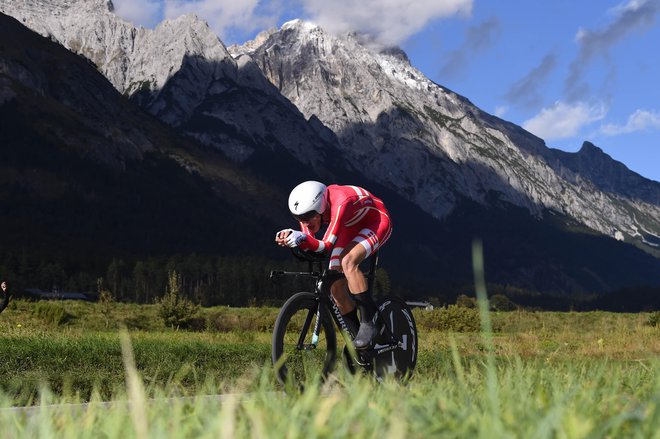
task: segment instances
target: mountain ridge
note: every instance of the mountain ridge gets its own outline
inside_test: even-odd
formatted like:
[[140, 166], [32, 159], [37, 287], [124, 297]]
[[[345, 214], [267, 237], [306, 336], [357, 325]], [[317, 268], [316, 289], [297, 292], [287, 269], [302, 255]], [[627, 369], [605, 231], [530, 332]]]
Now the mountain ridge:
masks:
[[[264, 77], [262, 71], [249, 55], [239, 53], [233, 60], [239, 68], [226, 70], [215, 62], [193, 55], [181, 59], [181, 66], [158, 91], [154, 102], [163, 102], [165, 109], [151, 116], [167, 122], [168, 105], [177, 105], [176, 90], [192, 91], [202, 97], [191, 112], [169, 124], [177, 134], [201, 140], [205, 147], [184, 142], [175, 157], [180, 166], [208, 178], [221, 166], [231, 170], [232, 175], [217, 183], [225, 189], [224, 195], [241, 207], [250, 206], [250, 202], [239, 203], [245, 189], [252, 185], [271, 185], [270, 191], [251, 195], [265, 216], [262, 225], [249, 222], [259, 236], [258, 246], [272, 246], [272, 235], [261, 229], [275, 223], [287, 224], [291, 221], [285, 211], [285, 194], [295, 181], [308, 178], [363, 185], [383, 198], [392, 211], [396, 232], [388, 246], [384, 261], [398, 281], [410, 285], [422, 283], [425, 290], [434, 285], [455, 285], [470, 282], [470, 243], [475, 236], [484, 239], [490, 278], [501, 283], [511, 283], [548, 292], [600, 292], [644, 282], [660, 284], [658, 259], [644, 255], [627, 245], [586, 230], [576, 219], [537, 206], [536, 216], [530, 217], [527, 208], [513, 204], [496, 189], [507, 184], [507, 176], [489, 168], [488, 161], [472, 161], [467, 154], [471, 149], [482, 149], [488, 154], [488, 148], [475, 142], [480, 138], [497, 139], [500, 134], [495, 130], [480, 132], [474, 121], [480, 113], [468, 100], [443, 89], [453, 106], [442, 113], [401, 105], [384, 112], [362, 113], [365, 120], [372, 117], [379, 126], [416, 127], [416, 112], [422, 111], [427, 117], [466, 131], [466, 138], [454, 143], [455, 150], [427, 150], [410, 134], [401, 147], [418, 155], [387, 154], [397, 146], [392, 142], [375, 142], [373, 147], [382, 154], [374, 156], [366, 149], [345, 157], [339, 137], [347, 133], [336, 131], [315, 114], [306, 117]], [[444, 181], [446, 186], [434, 186], [440, 196], [452, 196], [453, 210], [441, 221], [411, 202], [398, 185], [389, 186], [387, 180], [376, 181], [363, 174], [363, 167], [380, 166], [393, 173], [399, 172], [397, 158], [410, 159], [416, 171], [437, 162], [454, 173], [429, 177], [429, 183]], [[148, 88], [143, 96], [136, 92], [124, 99], [146, 110], [153, 109]], [[532, 156], [534, 148], [541, 148], [549, 161], [553, 153], [537, 139], [517, 153], [521, 158]], [[343, 79], [327, 63], [318, 65], [326, 79], [340, 87]], [[530, 135], [520, 128], [489, 115], [480, 115], [495, 124], [511, 126], [510, 137]], [[468, 188], [476, 193], [442, 192], [453, 184]], [[214, 227], [199, 220], [191, 224], [203, 231]], [[159, 173], [168, 170], [180, 176], [180, 170], [168, 162]], [[200, 90], [191, 90], [197, 83], [193, 79], [200, 73], [203, 80]], [[354, 123], [347, 128], [350, 134], [366, 128]], [[245, 179], [243, 172], [250, 172], [259, 177], [259, 181]], [[397, 81], [413, 80], [400, 70]], [[230, 149], [235, 146], [246, 149], [233, 156]], [[399, 54], [393, 54], [391, 63], [403, 62]], [[460, 164], [449, 159], [450, 153], [463, 159]], [[225, 156], [232, 158], [234, 165], [222, 164]], [[11, 93], [8, 88], [0, 88], [0, 97]], [[349, 78], [356, 87], [367, 87], [353, 78]], [[9, 112], [9, 107], [0, 101], [0, 108]], [[471, 189], [470, 179], [480, 183]], [[463, 121], [459, 116], [461, 108], [465, 109]], [[372, 64], [375, 73], [383, 68]], [[0, 73], [0, 85], [6, 80]], [[428, 203], [437, 201], [430, 195]], [[204, 142], [204, 135], [213, 138]]]
[[[660, 206], [652, 200], [660, 194], [660, 186], [649, 180], [646, 187], [653, 197], [637, 200], [631, 185], [619, 184], [614, 195], [605, 191], [573, 165], [574, 160], [570, 154], [555, 153], [540, 139], [519, 127], [483, 112], [468, 100], [429, 80], [400, 57], [374, 53], [363, 47], [351, 34], [341, 37], [331, 36], [317, 26], [299, 21], [291, 21], [258, 45], [251, 43], [233, 51], [251, 54], [269, 79], [308, 117], [313, 114], [338, 134], [343, 152], [357, 160], [364, 159], [383, 163], [385, 155], [400, 166], [398, 175], [391, 167], [375, 167], [367, 170], [370, 177], [398, 187], [401, 194], [410, 193], [411, 199], [440, 219], [450, 212], [458, 193], [483, 203], [487, 189], [499, 191], [510, 203], [525, 207], [536, 216], [545, 208], [569, 215], [591, 228], [612, 237], [624, 237], [635, 243], [635, 228], [643, 227], [656, 233], [660, 230]], [[474, 170], [475, 164], [490, 171], [480, 174]], [[624, 191], [633, 193], [632, 199]], [[323, 106], [322, 102], [335, 103]]]
[[[259, 218], [249, 215], [239, 220], [239, 212], [248, 207], [280, 221], [287, 219], [269, 198], [284, 199], [285, 195], [228, 160], [218, 152], [208, 151], [185, 138], [136, 106], [118, 92], [108, 80], [82, 58], [25, 28], [12, 18], [0, 14], [0, 111], [1, 155], [0, 198], [3, 202], [3, 241], [13, 248], [26, 245], [68, 248], [68, 243], [77, 242], [86, 248], [114, 248], [117, 243], [134, 250], [177, 248], [169, 243], [189, 241], [190, 248], [222, 248], [222, 240], [212, 237], [217, 227], [224, 225], [252, 224], [257, 233]], [[241, 240], [226, 240], [227, 246], [236, 246]], [[189, 228], [180, 227], [188, 221]]]

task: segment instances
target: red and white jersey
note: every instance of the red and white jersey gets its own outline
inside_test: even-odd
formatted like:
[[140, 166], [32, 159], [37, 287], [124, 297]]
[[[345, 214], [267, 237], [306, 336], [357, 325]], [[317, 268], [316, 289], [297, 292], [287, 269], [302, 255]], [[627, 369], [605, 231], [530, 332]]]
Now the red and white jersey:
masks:
[[360, 242], [367, 248], [368, 255], [385, 242], [391, 234], [391, 226], [388, 212], [381, 200], [362, 188], [354, 186], [329, 185], [327, 189], [328, 193], [328, 207], [323, 216], [323, 224], [329, 224], [322, 240], [316, 239], [305, 225], [301, 223], [301, 230], [308, 235], [306, 240], [301, 243], [300, 247], [304, 250], [319, 252], [335, 247], [332, 253], [332, 257], [339, 257], [334, 253], [339, 253], [347, 243], [352, 240]]

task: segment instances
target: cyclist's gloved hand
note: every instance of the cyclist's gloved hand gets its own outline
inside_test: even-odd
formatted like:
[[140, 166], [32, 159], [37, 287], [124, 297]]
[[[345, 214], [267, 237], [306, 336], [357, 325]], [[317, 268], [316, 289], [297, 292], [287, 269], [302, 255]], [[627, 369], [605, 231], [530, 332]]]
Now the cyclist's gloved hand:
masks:
[[286, 229], [280, 230], [280, 231], [276, 233], [276, 239], [284, 239], [284, 236], [292, 232], [294, 232], [294, 230], [290, 228], [288, 228]]
[[288, 247], [297, 247], [305, 240], [307, 236], [305, 233], [298, 231], [292, 230], [286, 240], [286, 243]]

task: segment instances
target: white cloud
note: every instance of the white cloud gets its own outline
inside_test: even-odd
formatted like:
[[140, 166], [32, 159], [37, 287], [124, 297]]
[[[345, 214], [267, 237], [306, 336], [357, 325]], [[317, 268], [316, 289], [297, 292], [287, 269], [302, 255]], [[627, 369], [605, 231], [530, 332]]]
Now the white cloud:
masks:
[[498, 106], [497, 108], [496, 106], [495, 112], [494, 114], [498, 117], [502, 117], [509, 111], [509, 107], [507, 106]]
[[609, 14], [617, 16], [622, 14], [628, 11], [636, 11], [645, 4], [649, 0], [629, 0], [616, 6], [609, 9], [608, 12]]
[[470, 60], [476, 58], [478, 53], [489, 47], [496, 42], [501, 32], [501, 23], [497, 17], [492, 17], [476, 25], [468, 27], [465, 32], [465, 38], [463, 44], [448, 55], [439, 73], [444, 77], [456, 77], [462, 74], [469, 64]]
[[574, 38], [574, 41], [579, 44], [579, 43], [589, 35], [589, 31], [588, 31], [582, 27], [579, 27]]
[[185, 0], [164, 0], [164, 18], [176, 18], [182, 15], [192, 13], [207, 21], [212, 29], [224, 40], [232, 27], [244, 31], [261, 30], [274, 25], [277, 17], [270, 17], [257, 14], [256, 10], [260, 0], [197, 0], [193, 1]]
[[129, 21], [138, 26], [153, 27], [161, 20], [161, 0], [113, 0], [116, 15], [124, 19]]
[[652, 112], [644, 110], [637, 110], [629, 116], [626, 124], [624, 125], [609, 124], [603, 125], [600, 129], [600, 133], [608, 136], [612, 136], [645, 130], [660, 130], [660, 112]]
[[546, 140], [567, 138], [576, 136], [579, 132], [581, 128], [593, 122], [603, 119], [607, 111], [604, 105], [589, 105], [583, 102], [579, 102], [574, 104], [569, 104], [562, 102], [556, 102], [552, 107], [543, 109], [539, 114], [523, 123], [524, 128], [537, 136]]
[[591, 93], [590, 81], [585, 80], [585, 76], [594, 60], [599, 58], [604, 60], [610, 69], [610, 79], [616, 74], [617, 65], [610, 60], [609, 55], [610, 49], [623, 40], [636, 32], [650, 29], [654, 26], [656, 15], [660, 14], [660, 0], [630, 0], [610, 10], [610, 14], [614, 15], [613, 21], [600, 30], [588, 30], [580, 27], [574, 39], [579, 46], [579, 53], [569, 67], [569, 73], [565, 81], [565, 88], [569, 100], [574, 101], [585, 100]]
[[[285, 3], [297, 0], [149, 0], [113, 0], [116, 14], [121, 17], [137, 25], [152, 28], [165, 18], [177, 18], [182, 15], [191, 13], [208, 22], [210, 26], [223, 40], [237, 36], [242, 37], [258, 30], [274, 27], [284, 10]], [[234, 42], [244, 42], [242, 41], [229, 41]]]
[[310, 19], [330, 32], [339, 33], [354, 31], [369, 35], [378, 43], [384, 45], [397, 45], [421, 30], [433, 20], [460, 14], [467, 15], [471, 13], [473, 0], [363, 0], [359, 2], [352, 0], [156, 0], [113, 0], [117, 15], [138, 25], [153, 27], [164, 18], [176, 18], [182, 15], [192, 13], [207, 21], [211, 27], [226, 43], [244, 41], [225, 41], [247, 36], [251, 33], [276, 26], [279, 19], [288, 10], [301, 11], [301, 18]]
[[511, 103], [529, 108], [538, 108], [541, 104], [543, 99], [540, 90], [544, 82], [553, 72], [557, 63], [557, 56], [551, 53], [546, 55], [538, 66], [534, 67], [527, 75], [519, 80], [511, 86], [504, 97]]
[[471, 13], [473, 0], [364, 0], [357, 2], [353, 0], [302, 0], [303, 7], [312, 20], [328, 31], [336, 33], [355, 31], [368, 34], [381, 44], [388, 45], [397, 45], [424, 28], [430, 21], [459, 14], [469, 15]]

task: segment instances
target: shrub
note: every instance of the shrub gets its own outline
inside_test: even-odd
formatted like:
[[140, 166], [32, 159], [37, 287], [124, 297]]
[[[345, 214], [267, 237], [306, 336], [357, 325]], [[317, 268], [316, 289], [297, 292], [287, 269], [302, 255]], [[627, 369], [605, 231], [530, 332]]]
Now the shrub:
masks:
[[494, 311], [512, 311], [517, 309], [517, 305], [513, 302], [506, 296], [501, 294], [495, 294], [489, 299], [490, 305], [490, 309]]
[[218, 332], [230, 332], [237, 329], [239, 326], [239, 319], [237, 315], [229, 315], [228, 313], [218, 312], [214, 312], [208, 313], [207, 318], [207, 329], [211, 331]]
[[35, 315], [49, 324], [57, 326], [63, 325], [73, 319], [73, 315], [67, 312], [63, 305], [59, 303], [42, 301], [36, 303], [33, 309], [34, 316]]
[[107, 290], [102, 287], [103, 281], [100, 277], [97, 281], [97, 285], [98, 301], [101, 305], [101, 311], [105, 321], [105, 326], [107, 329], [110, 325], [110, 317], [114, 302], [114, 298], [111, 292]]
[[196, 316], [199, 307], [186, 298], [181, 295], [180, 290], [181, 281], [177, 271], [173, 271], [168, 274], [168, 281], [167, 292], [162, 298], [157, 301], [158, 305], [158, 315], [162, 318], [165, 325], [174, 328], [188, 328], [198, 321]]
[[457, 297], [456, 301], [456, 305], [460, 307], [469, 308], [476, 308], [476, 303], [475, 298], [467, 296], [468, 295], [462, 294]]
[[660, 327], [660, 311], [657, 311], [650, 314], [648, 319], [647, 322], [648, 325], [654, 327]]

